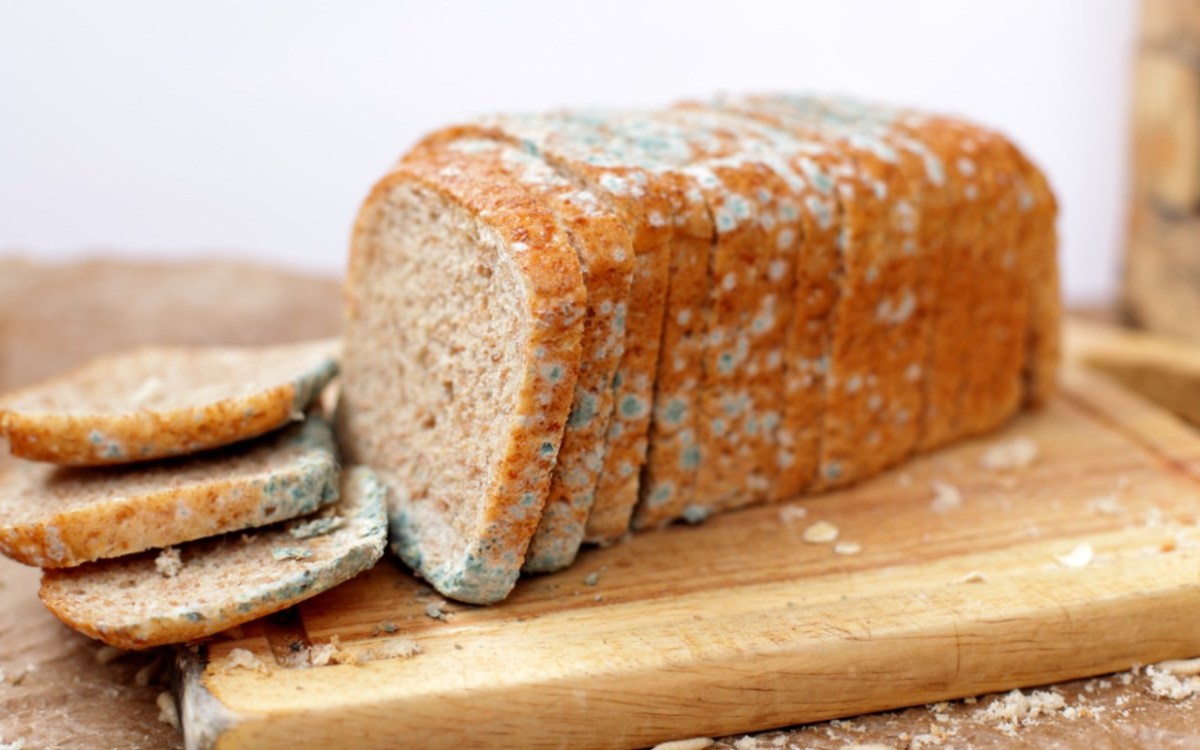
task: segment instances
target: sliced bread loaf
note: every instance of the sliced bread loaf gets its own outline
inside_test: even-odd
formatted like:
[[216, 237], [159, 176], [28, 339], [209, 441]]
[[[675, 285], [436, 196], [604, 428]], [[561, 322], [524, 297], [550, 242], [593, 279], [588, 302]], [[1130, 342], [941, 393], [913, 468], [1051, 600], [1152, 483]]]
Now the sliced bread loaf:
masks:
[[115, 557], [247, 528], [261, 526], [307, 514], [338, 499], [338, 461], [331, 430], [321, 418], [311, 414], [305, 422], [255, 440], [195, 456], [127, 467], [68, 468], [13, 459], [0, 474], [0, 552], [20, 562], [45, 568], [69, 567], [97, 559]]
[[54, 615], [71, 627], [119, 648], [138, 649], [201, 638], [285, 608], [328, 589], [371, 567], [382, 555], [386, 541], [385, 489], [369, 469], [357, 466], [343, 473], [340, 502], [313, 515], [249, 534], [233, 534], [189, 543], [178, 548], [91, 563], [76, 568], [51, 570], [44, 574], [39, 596]]
[[0, 400], [0, 432], [6, 432], [14, 456], [70, 466], [113, 465], [187, 454], [256, 437], [301, 417], [309, 404], [338, 371], [338, 340], [265, 347], [151, 347], [101, 359], [44, 384], [13, 393]]
[[572, 401], [587, 301], [577, 256], [555, 217], [516, 182], [469, 158], [443, 158], [405, 161], [376, 185], [362, 208], [354, 230], [348, 278], [344, 376], [341, 381], [337, 417], [339, 442], [349, 462], [373, 465], [390, 488], [389, 512], [393, 550], [444, 595], [477, 604], [502, 600], [515, 583], [530, 540], [538, 524]]

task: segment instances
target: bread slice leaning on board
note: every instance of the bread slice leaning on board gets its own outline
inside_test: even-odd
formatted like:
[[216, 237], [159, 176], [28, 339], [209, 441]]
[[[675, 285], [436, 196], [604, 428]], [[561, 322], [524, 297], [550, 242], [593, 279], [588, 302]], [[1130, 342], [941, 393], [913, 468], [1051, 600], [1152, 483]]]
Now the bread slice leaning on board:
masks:
[[[570, 112], [490, 118], [432, 133], [373, 190], [356, 222], [347, 287], [347, 329], [337, 433], [349, 461], [373, 465], [389, 485], [392, 547], [445, 596], [480, 604], [506, 597], [519, 575], [569, 565], [582, 542], [611, 543], [629, 531], [858, 482], [921, 451], [997, 427], [1026, 405], [1042, 403], [1053, 390], [1058, 341], [1055, 203], [1044, 178], [1015, 146], [995, 132], [960, 120], [836, 99], [752, 95], [636, 112]], [[592, 273], [592, 258], [632, 258], [620, 354], [616, 354], [624, 269]]]

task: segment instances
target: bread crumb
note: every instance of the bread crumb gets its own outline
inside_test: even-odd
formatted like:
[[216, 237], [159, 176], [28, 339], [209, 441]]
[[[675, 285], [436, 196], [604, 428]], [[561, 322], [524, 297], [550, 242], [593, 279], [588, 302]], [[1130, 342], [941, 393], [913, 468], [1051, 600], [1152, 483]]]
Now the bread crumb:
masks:
[[932, 486], [934, 497], [930, 504], [930, 508], [936, 513], [943, 514], [961, 507], [962, 503], [962, 499], [961, 494], [957, 488], [952, 485], [939, 481], [933, 481]]
[[975, 570], [976, 571], [970, 571], [958, 580], [959, 583], [982, 583], [987, 581], [987, 577], [983, 572]]
[[382, 643], [366, 648], [358, 653], [358, 663], [399, 658], [409, 658], [422, 652], [422, 648], [416, 641], [409, 639], [391, 639]]
[[838, 541], [834, 546], [833, 550], [835, 554], [844, 555], [854, 555], [859, 554], [862, 550], [862, 545], [854, 541]]
[[342, 649], [339, 635], [333, 635], [328, 644], [313, 645], [309, 650], [309, 663], [313, 666], [325, 666], [329, 664], [356, 664], [358, 660], [357, 655]]
[[807, 509], [802, 506], [794, 504], [788, 504], [780, 508], [779, 513], [779, 518], [781, 522], [790, 523], [807, 517]]
[[1200, 679], [1193, 677], [1182, 679], [1176, 675], [1162, 671], [1155, 666], [1149, 666], [1146, 671], [1151, 680], [1149, 688], [1149, 692], [1156, 697], [1178, 702], [1190, 698], [1200, 693]]
[[178, 731], [180, 728], [180, 723], [177, 708], [174, 700], [170, 692], [163, 691], [157, 696], [156, 703], [159, 709], [158, 721], [169, 725]]
[[597, 586], [599, 579], [599, 574], [596, 572], [592, 572], [587, 575], [584, 579], [584, 584], [587, 586]]
[[96, 662], [102, 665], [107, 665], [127, 655], [129, 652], [114, 646], [105, 644], [100, 646], [94, 655]]
[[713, 738], [701, 737], [671, 741], [660, 743], [654, 746], [651, 750], [704, 750], [712, 746], [714, 742]]
[[1029, 695], [1025, 695], [1018, 688], [991, 702], [982, 713], [986, 718], [997, 722], [996, 727], [1010, 736], [1015, 735], [1015, 727], [1028, 725], [1040, 717], [1049, 716], [1064, 708], [1066, 704], [1062, 696], [1054, 692], [1034, 690]]
[[1065, 555], [1056, 555], [1055, 557], [1062, 567], [1072, 569], [1079, 569], [1088, 565], [1093, 560], [1093, 551], [1091, 545], [1087, 543], [1081, 543], [1074, 548], [1071, 552]]
[[802, 538], [804, 542], [812, 544], [824, 544], [836, 541], [839, 535], [839, 530], [837, 526], [827, 521], [821, 520], [807, 527], [802, 534]]
[[443, 621], [448, 620], [448, 613], [444, 612], [442, 608], [446, 605], [446, 601], [437, 601], [426, 604], [425, 609], [425, 615], [432, 619]]
[[295, 525], [289, 530], [289, 534], [296, 539], [306, 539], [326, 534], [339, 528], [343, 525], [343, 519], [339, 516], [317, 518]]
[[1195, 658], [1184, 660], [1172, 660], [1161, 662], [1152, 667], [1157, 671], [1170, 674], [1177, 676], [1195, 676], [1200, 675], [1200, 658]]
[[993, 470], [1009, 470], [1025, 468], [1032, 464], [1038, 457], [1039, 451], [1036, 443], [1031, 439], [1022, 437], [993, 445], [981, 457], [980, 464], [983, 468]]
[[221, 673], [228, 673], [238, 669], [242, 669], [267, 674], [271, 673], [269, 667], [248, 649], [235, 648], [230, 651], [220, 669]]
[[184, 566], [180, 552], [177, 548], [169, 547], [162, 550], [155, 560], [155, 568], [160, 575], [167, 578], [174, 578], [181, 572]]
[[272, 556], [276, 561], [291, 560], [300, 560], [312, 557], [312, 552], [306, 548], [288, 547], [274, 547], [271, 551]]
[[387, 620], [388, 621], [383, 621], [372, 628], [371, 635], [373, 636], [377, 636], [382, 633], [386, 633], [389, 634], [397, 632], [398, 627], [394, 622]]

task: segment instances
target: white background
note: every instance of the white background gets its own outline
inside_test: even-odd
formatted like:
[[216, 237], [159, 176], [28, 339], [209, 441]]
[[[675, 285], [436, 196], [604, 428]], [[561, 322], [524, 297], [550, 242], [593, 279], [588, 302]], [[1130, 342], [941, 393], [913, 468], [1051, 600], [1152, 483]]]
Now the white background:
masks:
[[567, 105], [651, 105], [720, 92], [776, 91], [842, 93], [962, 114], [1005, 130], [1047, 170], [1064, 206], [1060, 225], [1068, 297], [1075, 302], [1103, 300], [1115, 290], [1124, 227], [1128, 81], [1136, 28], [1134, 0], [821, 0], [810, 2], [595, 0], [588, 2], [192, 2], [5, 2], [0, 5], [0, 251], [56, 259], [105, 252], [163, 259], [217, 253], [337, 273], [343, 265], [349, 227], [359, 202], [377, 176], [423, 132], [490, 110], [538, 110]]

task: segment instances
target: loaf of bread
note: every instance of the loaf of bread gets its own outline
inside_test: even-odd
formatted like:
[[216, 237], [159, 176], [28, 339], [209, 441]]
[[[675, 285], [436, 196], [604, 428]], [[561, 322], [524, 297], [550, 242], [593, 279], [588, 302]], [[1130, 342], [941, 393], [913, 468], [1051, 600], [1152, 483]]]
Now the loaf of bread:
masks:
[[393, 549], [444, 595], [481, 604], [505, 598], [520, 573], [552, 570], [570, 564], [582, 542], [611, 543], [630, 531], [857, 482], [922, 451], [999, 426], [1026, 404], [1041, 404], [1053, 391], [1059, 332], [1054, 199], [1043, 176], [1013, 144], [996, 132], [960, 120], [843, 100], [751, 95], [639, 112], [576, 112], [490, 117], [427, 136], [378, 184], [361, 211], [352, 241], [338, 435], [349, 461], [373, 465], [388, 485]]

